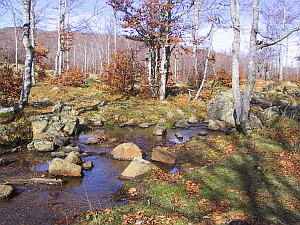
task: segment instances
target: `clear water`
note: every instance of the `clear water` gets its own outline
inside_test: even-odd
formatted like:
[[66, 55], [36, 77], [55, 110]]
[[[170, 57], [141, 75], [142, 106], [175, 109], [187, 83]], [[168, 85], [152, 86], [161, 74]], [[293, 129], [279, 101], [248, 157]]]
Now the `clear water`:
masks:
[[[205, 126], [203, 125], [183, 130], [177, 129], [170, 129], [166, 137], [157, 137], [152, 135], [153, 127], [148, 129], [130, 128], [117, 128], [97, 130], [82, 135], [77, 139], [72, 142], [81, 147], [82, 150], [97, 153], [94, 155], [84, 158], [85, 161], [92, 161], [95, 167], [90, 171], [84, 171], [84, 178], [63, 178], [67, 182], [62, 186], [36, 185], [28, 185], [16, 186], [17, 195], [7, 201], [0, 202], [0, 224], [53, 224], [55, 219], [71, 217], [76, 213], [125, 203], [120, 202], [118, 203], [109, 201], [111, 197], [123, 183], [118, 178], [119, 176], [127, 166], [129, 162], [114, 160], [110, 157], [101, 153], [105, 152], [109, 153], [113, 148], [105, 148], [98, 145], [88, 146], [84, 144], [87, 139], [94, 135], [103, 135], [109, 138], [117, 138], [125, 142], [132, 142], [139, 146], [144, 152], [158, 145], [171, 145], [184, 142], [197, 135], [197, 132]], [[24, 153], [25, 157], [21, 157], [22, 154], [18, 153], [15, 157], [22, 158], [23, 164], [19, 160], [8, 167], [0, 168], [0, 181], [8, 177], [13, 177], [21, 173], [27, 173], [42, 172], [48, 170], [50, 158], [30, 158], [30, 153]], [[175, 136], [175, 132], [181, 132], [184, 137], [180, 142]], [[173, 166], [165, 166], [163, 169], [167, 172], [177, 170]]]

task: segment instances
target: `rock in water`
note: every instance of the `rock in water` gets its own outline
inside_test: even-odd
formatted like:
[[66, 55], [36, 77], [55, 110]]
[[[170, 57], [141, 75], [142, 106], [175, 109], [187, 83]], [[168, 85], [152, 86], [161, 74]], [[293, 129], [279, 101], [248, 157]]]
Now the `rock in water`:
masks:
[[163, 136], [167, 134], [167, 129], [163, 126], [158, 125], [154, 128], [153, 135], [158, 136]]
[[82, 177], [82, 167], [73, 163], [69, 162], [59, 158], [54, 158], [53, 161], [49, 163], [49, 173], [55, 175], [69, 176], [78, 177]]
[[175, 125], [176, 128], [188, 128], [190, 126], [184, 118], [183, 120], [179, 120]]
[[67, 161], [71, 163], [73, 163], [77, 165], [82, 165], [82, 159], [80, 158], [80, 154], [77, 152], [70, 152], [65, 159], [65, 161]]
[[85, 143], [86, 145], [97, 144], [99, 143], [99, 136], [95, 136], [88, 138], [86, 142]]
[[92, 169], [94, 165], [93, 165], [92, 161], [88, 161], [90, 162], [85, 162], [82, 166], [84, 170], [91, 170]]
[[115, 147], [111, 153], [114, 159], [127, 160], [131, 160], [135, 158], [136, 157], [141, 157], [142, 159], [142, 152], [140, 148], [136, 145], [134, 143], [128, 142], [130, 143], [124, 143]]
[[12, 189], [14, 188], [8, 185], [0, 185], [0, 200], [5, 199], [10, 197], [13, 192], [14, 189]]
[[174, 154], [168, 151], [162, 147], [158, 146], [155, 148], [154, 148], [152, 153], [151, 160], [156, 161], [157, 161], [169, 164], [175, 164], [176, 158]]
[[208, 131], [207, 131], [203, 129], [199, 131], [198, 132], [199, 137], [200, 136], [204, 136], [208, 135]]
[[132, 179], [140, 175], [144, 174], [150, 170], [155, 169], [158, 167], [156, 166], [150, 162], [141, 158], [142, 157], [137, 157], [132, 160], [132, 161], [128, 166], [123, 172], [120, 177], [122, 179]]

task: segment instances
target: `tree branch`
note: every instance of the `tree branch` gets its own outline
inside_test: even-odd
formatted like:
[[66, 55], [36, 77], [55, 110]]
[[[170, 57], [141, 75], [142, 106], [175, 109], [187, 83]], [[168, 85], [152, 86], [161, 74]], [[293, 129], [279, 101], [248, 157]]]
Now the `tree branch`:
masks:
[[257, 50], [259, 50], [265, 47], [268, 47], [274, 45], [278, 43], [289, 36], [290, 35], [294, 32], [299, 31], [300, 29], [300, 23], [291, 30], [290, 31], [279, 38], [273, 41], [265, 43], [263, 43], [257, 46]]

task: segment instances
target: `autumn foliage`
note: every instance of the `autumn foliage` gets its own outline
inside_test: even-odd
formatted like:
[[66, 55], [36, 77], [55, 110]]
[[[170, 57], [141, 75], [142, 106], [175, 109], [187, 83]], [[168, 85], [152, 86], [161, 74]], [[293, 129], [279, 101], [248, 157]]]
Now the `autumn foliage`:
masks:
[[16, 104], [18, 102], [22, 88], [22, 77], [21, 73], [16, 72], [11, 68], [7, 66], [3, 66], [5, 67], [0, 68], [0, 95], [1, 97], [0, 101], [0, 105], [3, 107], [12, 106]]
[[80, 71], [79, 69], [74, 69], [76, 70], [70, 70], [63, 73], [59, 76], [51, 77], [53, 78], [48, 78], [47, 82], [53, 84], [59, 84], [63, 86], [72, 87], [78, 87], [83, 84], [87, 76]]
[[109, 90], [113, 93], [127, 93], [131, 91], [136, 81], [137, 75], [141, 69], [141, 67], [138, 62], [136, 62], [129, 49], [124, 50], [120, 50], [116, 52], [118, 53], [113, 53], [111, 57], [113, 61], [109, 64], [105, 64], [105, 73], [102, 75], [101, 80], [103, 82], [107, 85]]

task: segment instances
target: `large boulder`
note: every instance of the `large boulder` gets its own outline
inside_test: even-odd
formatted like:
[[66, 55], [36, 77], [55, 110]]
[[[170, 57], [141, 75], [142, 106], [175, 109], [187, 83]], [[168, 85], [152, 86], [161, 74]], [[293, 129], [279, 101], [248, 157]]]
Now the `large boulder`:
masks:
[[0, 185], [0, 200], [6, 199], [10, 197], [12, 194], [14, 190], [15, 189], [11, 186], [7, 185]]
[[61, 131], [61, 130], [64, 126], [60, 120], [60, 116], [56, 115], [53, 116], [49, 115], [44, 115], [40, 116], [31, 116], [30, 115], [29, 120], [32, 124], [33, 137], [34, 136], [38, 135], [37, 134], [49, 131]]
[[82, 171], [82, 167], [73, 163], [67, 161], [59, 158], [55, 158], [52, 162], [49, 163], [49, 173], [53, 175], [69, 176], [76, 177], [82, 177], [83, 175]]
[[73, 163], [77, 165], [82, 165], [83, 162], [81, 158], [79, 153], [77, 152], [70, 152], [65, 159], [65, 161], [67, 161], [71, 163]]
[[233, 109], [233, 103], [227, 99], [227, 98], [222, 95], [218, 95], [210, 101], [207, 107], [207, 112], [210, 120], [223, 120], [220, 118], [224, 117], [224, 113], [225, 115], [229, 110]]
[[120, 177], [122, 179], [132, 179], [140, 175], [142, 175], [149, 171], [150, 170], [155, 169], [158, 167], [156, 166], [150, 162], [141, 158], [142, 157], [137, 157], [132, 160], [132, 161], [128, 166], [123, 172]]
[[125, 143], [121, 144], [114, 148], [112, 152], [111, 153], [114, 159], [125, 160], [131, 160], [135, 158], [136, 157], [142, 157], [142, 152], [140, 148], [136, 145], [134, 143], [128, 142], [130, 143]]
[[280, 116], [280, 109], [279, 111], [278, 107], [274, 106], [272, 107], [270, 107], [264, 110], [265, 118], [267, 120], [272, 121], [278, 117]]
[[152, 152], [151, 160], [165, 163], [170, 164], [175, 164], [176, 158], [175, 154], [166, 150], [165, 148], [158, 146], [154, 148]]

